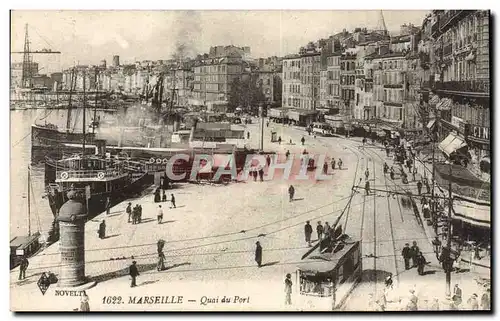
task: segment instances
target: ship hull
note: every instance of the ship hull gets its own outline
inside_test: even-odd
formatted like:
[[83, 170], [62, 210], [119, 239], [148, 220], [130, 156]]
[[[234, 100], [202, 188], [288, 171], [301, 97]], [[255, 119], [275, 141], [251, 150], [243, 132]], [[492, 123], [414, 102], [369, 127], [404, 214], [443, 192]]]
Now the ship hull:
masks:
[[[46, 156], [57, 159], [60, 159], [64, 153], [71, 153], [72, 149], [67, 147], [63, 144], [80, 144], [83, 140], [83, 132], [69, 132], [61, 131], [57, 129], [40, 126], [33, 124], [31, 127], [31, 145], [32, 153], [31, 157], [33, 163], [38, 163], [44, 160], [45, 155]], [[91, 133], [85, 133], [85, 140], [88, 144], [92, 144], [95, 138], [95, 134]]]
[[[106, 191], [104, 186], [107, 182], [93, 182], [90, 197], [87, 202], [88, 210], [87, 220], [91, 220], [96, 216], [105, 211], [106, 203], [109, 196], [111, 203], [111, 207], [132, 196], [140, 194], [147, 187], [154, 183], [154, 178], [150, 173], [140, 173], [132, 173], [128, 176], [113, 181], [112, 189]], [[67, 201], [66, 192], [70, 187], [69, 184], [60, 184], [56, 183], [56, 170], [55, 163], [48, 158], [45, 164], [45, 184], [47, 188], [47, 196], [50, 208], [55, 218], [57, 217], [60, 207]], [[85, 186], [77, 186], [74, 188], [84, 190]]]

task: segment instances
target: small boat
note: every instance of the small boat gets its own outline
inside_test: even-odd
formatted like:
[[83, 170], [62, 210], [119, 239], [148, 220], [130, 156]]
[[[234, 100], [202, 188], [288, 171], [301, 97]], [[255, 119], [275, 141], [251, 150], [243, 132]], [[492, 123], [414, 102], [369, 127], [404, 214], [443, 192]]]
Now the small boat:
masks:
[[28, 190], [27, 194], [28, 210], [28, 235], [14, 237], [10, 242], [10, 269], [17, 267], [20, 263], [23, 257], [30, 257], [36, 253], [41, 249], [40, 239], [41, 235], [38, 231], [32, 234], [31, 231], [31, 208], [30, 204], [31, 184], [30, 171], [28, 168]]

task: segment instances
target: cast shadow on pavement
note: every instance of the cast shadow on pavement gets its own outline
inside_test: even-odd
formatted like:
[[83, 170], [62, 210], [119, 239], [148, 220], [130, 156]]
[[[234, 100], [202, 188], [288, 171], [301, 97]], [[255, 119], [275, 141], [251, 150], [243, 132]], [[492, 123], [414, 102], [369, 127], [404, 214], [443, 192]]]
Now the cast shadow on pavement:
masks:
[[122, 234], [112, 234], [114, 235], [105, 236], [104, 239], [107, 239], [119, 236]]
[[384, 282], [387, 277], [392, 275], [392, 273], [386, 271], [380, 270], [374, 270], [371, 269], [367, 270], [363, 270], [362, 273], [361, 278], [361, 282]]
[[175, 268], [178, 267], [186, 265], [191, 265], [191, 263], [189, 262], [183, 262], [185, 263], [173, 264], [172, 266], [168, 266], [163, 269], [162, 271], [167, 271]]
[[176, 220], [167, 220], [169, 221], [164, 221], [158, 224], [164, 224], [176, 222]]
[[[100, 283], [125, 276], [129, 275], [129, 268], [128, 263], [125, 268], [115, 271], [102, 274], [101, 275], [91, 276], [90, 279], [95, 282]], [[152, 263], [148, 264], [137, 264], [137, 266], [139, 273], [147, 271], [156, 269], [157, 265], [157, 263]]]
[[154, 280], [152, 281], [146, 281], [137, 285], [137, 287], [143, 286], [146, 285], [153, 284], [159, 282], [159, 280]]
[[279, 261], [274, 261], [272, 262], [266, 263], [261, 265], [261, 267], [272, 266], [279, 263]]

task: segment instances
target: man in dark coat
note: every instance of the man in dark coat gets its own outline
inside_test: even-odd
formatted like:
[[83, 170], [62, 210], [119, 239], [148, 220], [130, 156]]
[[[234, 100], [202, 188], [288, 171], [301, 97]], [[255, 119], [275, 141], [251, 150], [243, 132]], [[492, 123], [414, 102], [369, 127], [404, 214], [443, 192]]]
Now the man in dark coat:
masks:
[[308, 244], [309, 248], [311, 245], [311, 237], [313, 230], [311, 224], [310, 226], [310, 221], [307, 221], [304, 228], [305, 236], [305, 240]]
[[258, 171], [259, 177], [261, 182], [263, 182], [264, 171], [262, 167], [260, 167]]
[[421, 181], [418, 181], [417, 183], [418, 195], [421, 195], [422, 185]]
[[328, 171], [328, 164], [325, 160], [323, 167], [323, 174], [324, 174], [326, 175]]
[[285, 295], [286, 293], [285, 304], [287, 305], [291, 305], [291, 300], [292, 286], [293, 284], [291, 280], [291, 275], [289, 272], [286, 276], [285, 283]]
[[128, 216], [128, 223], [132, 222], [131, 221], [132, 216], [132, 212], [131, 203], [129, 202], [126, 209], [126, 212]]
[[29, 265], [29, 263], [26, 257], [27, 256], [23, 256], [23, 257], [20, 264], [19, 280], [24, 280], [26, 277], [26, 271]]
[[138, 222], [141, 223], [142, 221], [142, 205], [139, 205], [138, 208], [138, 214], [139, 212], [138, 217]]
[[411, 248], [412, 262], [412, 267], [418, 266], [417, 265], [417, 257], [420, 252], [419, 248], [416, 241], [413, 241], [413, 244]]
[[453, 300], [456, 306], [459, 306], [462, 302], [462, 291], [458, 284], [455, 284], [455, 286], [453, 292], [452, 300]]
[[129, 268], [129, 274], [131, 277], [131, 287], [135, 287], [136, 285], [136, 277], [140, 275], [139, 274], [136, 264], [138, 262], [134, 261], [133, 261]]
[[318, 220], [318, 222], [317, 229], [316, 227], [318, 237], [318, 241], [321, 241], [323, 236], [323, 231], [324, 231], [323, 227], [320, 220], [319, 222]]
[[271, 161], [270, 155], [267, 155], [266, 159], [266, 163], [269, 168]]
[[175, 200], [176, 202], [174, 195], [175, 194], [171, 194], [171, 206], [174, 208], [176, 208], [176, 205]]
[[290, 203], [292, 201], [294, 196], [295, 190], [293, 186], [294, 185], [290, 185], [288, 190], [289, 194], [289, 199]]
[[301, 142], [303, 146], [305, 142], [305, 138], [303, 137], [302, 136], [301, 141]]
[[424, 268], [427, 262], [425, 258], [422, 253], [423, 252], [419, 252], [417, 255], [416, 260], [417, 266], [417, 270], [419, 275], [424, 275]]
[[104, 239], [105, 238], [105, 234], [106, 226], [104, 219], [100, 224], [98, 230], [98, 235], [100, 239]]
[[135, 205], [132, 211], [132, 224], [137, 224], [138, 222], [138, 214], [139, 216], [138, 209], [138, 204], [136, 204], [136, 207]]
[[107, 197], [106, 203], [105, 206], [106, 210], [106, 214], [110, 214], [111, 202], [110, 197]]
[[412, 256], [411, 254], [411, 250], [409, 246], [409, 243], [406, 243], [405, 246], [402, 251], [402, 255], [404, 260], [406, 270], [410, 269], [410, 260]]
[[255, 260], [258, 265], [259, 269], [262, 265], [262, 248], [259, 241], [256, 242], [255, 256]]

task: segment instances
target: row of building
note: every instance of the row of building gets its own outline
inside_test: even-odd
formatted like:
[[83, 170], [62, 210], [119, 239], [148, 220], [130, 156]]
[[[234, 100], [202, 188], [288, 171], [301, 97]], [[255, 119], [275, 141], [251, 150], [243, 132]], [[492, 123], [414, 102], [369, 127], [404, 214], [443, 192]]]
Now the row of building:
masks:
[[164, 100], [173, 98], [176, 105], [184, 106], [189, 105], [206, 105], [211, 102], [227, 102], [232, 84], [237, 77], [240, 81], [247, 75], [253, 74], [261, 87], [266, 100], [264, 103], [270, 104], [281, 101], [281, 59], [277, 57], [250, 59], [250, 47], [222, 46], [211, 47], [208, 54], [199, 55], [193, 59], [150, 61], [144, 61], [123, 65], [119, 64], [119, 57], [115, 56], [113, 65], [108, 67], [103, 60], [99, 66], [76, 66], [63, 72], [62, 82], [64, 90], [83, 90], [83, 83], [85, 78], [87, 90], [114, 91], [146, 97], [151, 94], [161, 77], [163, 86]]

